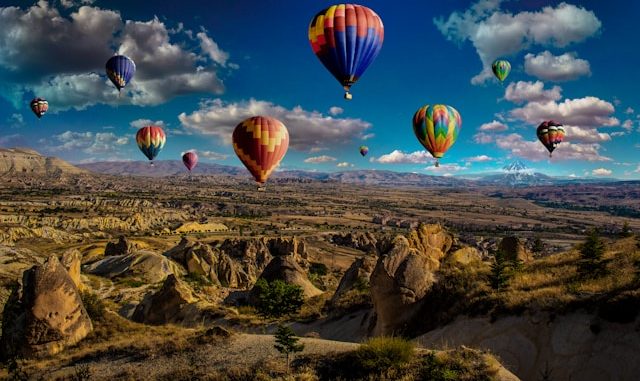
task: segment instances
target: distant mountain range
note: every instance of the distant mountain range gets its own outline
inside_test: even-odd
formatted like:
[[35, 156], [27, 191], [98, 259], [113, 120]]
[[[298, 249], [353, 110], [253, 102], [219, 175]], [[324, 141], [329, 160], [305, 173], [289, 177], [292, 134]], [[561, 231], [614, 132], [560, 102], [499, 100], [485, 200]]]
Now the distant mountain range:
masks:
[[42, 156], [37, 151], [26, 148], [0, 148], [0, 176], [3, 177], [19, 175], [52, 176], [59, 176], [65, 174], [70, 175], [87, 173], [87, 171], [79, 168], [59, 158]]
[[501, 186], [509, 186], [513, 187], [518, 186], [543, 185], [552, 185], [564, 180], [552, 177], [541, 173], [535, 172], [529, 168], [521, 161], [517, 160], [503, 167], [502, 172], [494, 174], [487, 174], [480, 178], [479, 182], [486, 184]]

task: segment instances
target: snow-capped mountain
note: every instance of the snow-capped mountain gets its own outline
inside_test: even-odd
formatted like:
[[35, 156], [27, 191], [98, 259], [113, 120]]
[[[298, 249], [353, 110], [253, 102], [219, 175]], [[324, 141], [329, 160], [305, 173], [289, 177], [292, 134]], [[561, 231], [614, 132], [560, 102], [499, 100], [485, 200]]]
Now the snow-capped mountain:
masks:
[[518, 160], [504, 166], [500, 173], [487, 175], [480, 180], [480, 182], [495, 185], [517, 186], [540, 185], [549, 185], [555, 183], [555, 179], [549, 176], [536, 172], [532, 169], [527, 167], [523, 162]]

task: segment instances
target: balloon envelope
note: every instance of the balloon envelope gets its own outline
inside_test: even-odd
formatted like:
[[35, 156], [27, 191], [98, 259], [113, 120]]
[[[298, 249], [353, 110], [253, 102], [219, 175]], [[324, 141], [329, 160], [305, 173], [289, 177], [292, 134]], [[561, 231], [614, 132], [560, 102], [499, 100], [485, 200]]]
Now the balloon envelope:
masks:
[[255, 116], [245, 120], [236, 126], [232, 134], [233, 147], [236, 154], [258, 183], [264, 184], [286, 154], [289, 143], [289, 134], [284, 124], [275, 118], [264, 116]]
[[354, 4], [340, 4], [331, 6], [316, 14], [309, 25], [308, 36], [313, 51], [321, 62], [334, 77], [339, 81], [346, 91], [345, 98], [350, 99], [349, 89], [362, 75], [367, 68], [374, 60], [381, 49], [384, 37], [384, 28], [381, 19], [374, 11], [367, 7]]
[[492, 65], [492, 70], [494, 74], [501, 82], [504, 81], [510, 72], [511, 68], [511, 66], [509, 62], [505, 60], [495, 60]]
[[435, 105], [426, 105], [418, 109], [413, 118], [413, 126], [414, 132], [418, 140], [433, 157], [437, 159], [441, 158], [445, 153], [455, 142], [459, 133], [462, 121], [460, 115], [456, 109], [447, 105], [437, 104]]
[[41, 118], [48, 110], [48, 103], [45, 99], [41, 98], [34, 98], [30, 103], [30, 107], [34, 114], [39, 118]]
[[192, 151], [188, 152], [187, 152], [182, 155], [182, 160], [187, 169], [190, 171], [196, 166], [198, 161], [198, 157], [196, 153]]
[[153, 160], [158, 154], [164, 146], [166, 141], [166, 136], [162, 128], [157, 126], [146, 126], [139, 129], [136, 135], [136, 141], [139, 148], [142, 152], [149, 160]]
[[132, 79], [136, 70], [136, 66], [133, 60], [126, 56], [120, 55], [115, 55], [108, 60], [106, 64], [106, 74], [119, 91], [126, 86], [128, 82]]
[[549, 152], [550, 156], [555, 148], [562, 142], [565, 136], [565, 131], [562, 124], [559, 123], [552, 120], [548, 120], [550, 121], [545, 121], [540, 124], [537, 129], [537, 136], [541, 143], [546, 147]]
[[363, 145], [364, 146], [360, 146], [359, 150], [361, 155], [364, 157], [365, 156], [366, 156], [369, 151], [368, 147]]

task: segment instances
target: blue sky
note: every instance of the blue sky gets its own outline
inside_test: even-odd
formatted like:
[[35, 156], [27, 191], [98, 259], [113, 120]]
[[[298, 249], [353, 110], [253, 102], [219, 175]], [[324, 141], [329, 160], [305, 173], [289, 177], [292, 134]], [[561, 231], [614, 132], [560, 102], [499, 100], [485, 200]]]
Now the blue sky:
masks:
[[[143, 160], [133, 138], [137, 127], [151, 122], [163, 125], [168, 134], [167, 144], [157, 159], [178, 159], [182, 152], [196, 148], [202, 161], [241, 166], [228, 141], [234, 125], [252, 114], [270, 114], [282, 120], [289, 129], [292, 142], [281, 168], [326, 171], [353, 169], [382, 169], [442, 175], [463, 175], [496, 170], [517, 158], [549, 175], [640, 178], [640, 102], [636, 93], [640, 77], [640, 55], [632, 38], [640, 33], [632, 15], [640, 14], [638, 1], [620, 0], [614, 8], [601, 1], [405, 1], [360, 1], [380, 14], [386, 31], [381, 53], [352, 90], [353, 101], [343, 100], [341, 87], [311, 52], [306, 30], [313, 15], [331, 3], [319, 1], [220, 1], [208, 6], [192, 0], [154, 2], [65, 0], [48, 2], [0, 1], [0, 147], [26, 146], [76, 163], [100, 160]], [[445, 157], [439, 170], [412, 134], [411, 119], [418, 106], [437, 103], [450, 104], [461, 113], [463, 123], [458, 140]], [[104, 62], [116, 51], [134, 57], [139, 68], [128, 92], [120, 98], [104, 76]], [[544, 147], [536, 141], [535, 128], [544, 119], [556, 119], [566, 125], [567, 137], [549, 162]], [[487, 63], [500, 56], [512, 62], [512, 71], [502, 86], [487, 71]], [[27, 106], [33, 96], [43, 96], [50, 101], [50, 112], [39, 121]], [[363, 159], [357, 151], [361, 144], [369, 145], [369, 155]]]

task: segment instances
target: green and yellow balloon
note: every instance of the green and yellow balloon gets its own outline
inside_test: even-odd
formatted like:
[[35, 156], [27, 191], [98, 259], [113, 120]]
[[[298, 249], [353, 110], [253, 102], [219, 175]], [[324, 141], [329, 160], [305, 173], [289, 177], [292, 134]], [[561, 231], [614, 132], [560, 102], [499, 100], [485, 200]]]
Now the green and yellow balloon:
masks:
[[509, 74], [511, 69], [511, 66], [509, 62], [505, 60], [502, 60], [498, 59], [493, 62], [492, 66], [492, 70], [494, 74], [498, 79], [501, 82], [503, 82]]
[[446, 152], [455, 142], [459, 133], [462, 121], [460, 115], [456, 109], [447, 105], [438, 104], [434, 105], [426, 105], [418, 109], [413, 118], [413, 126], [414, 132], [418, 140], [425, 148], [436, 160], [435, 167], [439, 166], [439, 159], [443, 157]]

